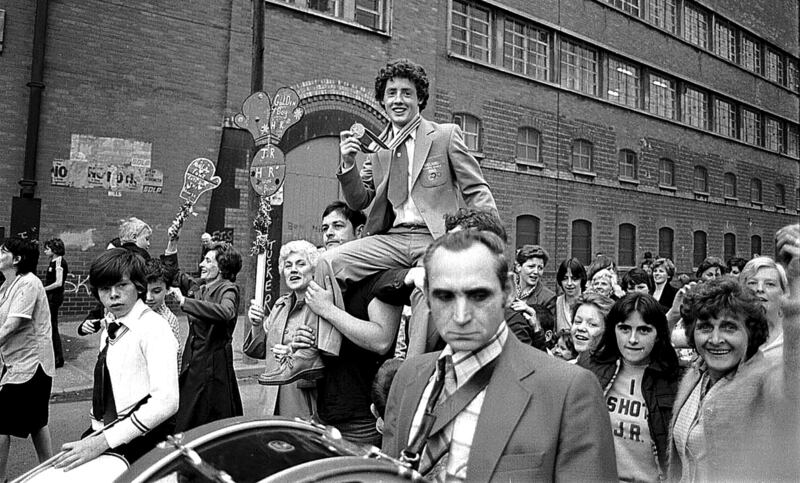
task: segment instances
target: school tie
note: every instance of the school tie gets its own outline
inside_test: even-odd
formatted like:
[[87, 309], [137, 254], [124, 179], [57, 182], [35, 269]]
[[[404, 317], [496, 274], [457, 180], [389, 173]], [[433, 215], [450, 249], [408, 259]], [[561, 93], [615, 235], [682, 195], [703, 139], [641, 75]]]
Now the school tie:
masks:
[[[452, 433], [451, 429], [452, 425], [446, 425], [436, 433], [429, 434], [420, 464], [419, 470], [422, 475], [433, 481], [444, 481], [445, 477]], [[449, 355], [437, 361], [437, 370], [444, 372], [442, 395], [435, 404], [440, 404], [456, 392], [456, 385], [455, 372], [452, 357]], [[433, 387], [432, 394], [437, 393], [437, 388]]]
[[93, 415], [95, 420], [108, 424], [117, 419], [117, 414], [114, 399], [110, 376], [106, 362], [107, 351], [110, 345], [121, 325], [114, 322], [109, 322], [107, 329], [108, 336], [104, 346], [100, 352], [94, 369], [93, 402]]
[[392, 152], [393, 156], [391, 162], [388, 180], [388, 189], [387, 198], [395, 208], [401, 205], [408, 197], [408, 180], [409, 176], [408, 167], [409, 163], [405, 141]]

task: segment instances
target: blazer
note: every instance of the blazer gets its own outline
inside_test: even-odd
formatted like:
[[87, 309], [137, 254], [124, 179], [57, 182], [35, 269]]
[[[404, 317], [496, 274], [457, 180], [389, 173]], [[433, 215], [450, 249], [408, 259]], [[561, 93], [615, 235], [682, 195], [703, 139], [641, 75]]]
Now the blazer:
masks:
[[[495, 201], [483, 176], [479, 163], [469, 152], [464, 142], [460, 128], [454, 124], [437, 124], [422, 118], [416, 132], [412, 177], [412, 188], [409, 195], [413, 200], [433, 237], [437, 238], [445, 232], [443, 216], [465, 206], [472, 208], [497, 211]], [[345, 200], [352, 209], [363, 210], [373, 203], [365, 227], [365, 236], [382, 233], [391, 228], [394, 217], [393, 207], [387, 198], [388, 175], [392, 159], [390, 150], [382, 150], [377, 153], [368, 155], [359, 174], [354, 168], [337, 174], [341, 184]]]
[[[488, 386], [472, 443], [466, 481], [617, 481], [616, 463], [609, 417], [597, 378], [587, 370], [557, 359], [509, 337], [500, 356]], [[383, 445], [383, 451], [393, 457], [399, 457], [401, 450], [407, 446], [412, 421], [424, 390], [434, 369], [439, 353], [429, 353], [408, 360], [402, 364], [392, 385], [387, 403]]]
[[658, 301], [665, 309], [667, 311], [671, 308], [675, 297], [678, 291], [671, 283], [671, 279], [666, 282], [660, 297]]

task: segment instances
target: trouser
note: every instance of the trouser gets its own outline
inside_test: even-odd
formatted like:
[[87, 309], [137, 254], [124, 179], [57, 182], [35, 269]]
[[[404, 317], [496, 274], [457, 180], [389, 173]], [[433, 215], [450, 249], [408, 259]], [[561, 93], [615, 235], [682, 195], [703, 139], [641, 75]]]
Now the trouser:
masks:
[[61, 337], [58, 328], [58, 313], [61, 305], [61, 301], [55, 300], [49, 300], [48, 303], [51, 316], [50, 319], [52, 335], [52, 342], [55, 359], [55, 364], [59, 367], [63, 365], [64, 361]]
[[[422, 264], [422, 259], [433, 238], [426, 227], [394, 227], [384, 234], [370, 236], [349, 242], [323, 254], [317, 266], [316, 279], [324, 281], [325, 272], [329, 269], [344, 291], [351, 284], [383, 270], [397, 268], [409, 268]], [[339, 346], [341, 342], [341, 334], [329, 322], [319, 318], [317, 341], [319, 349], [332, 354], [338, 354]], [[412, 294], [412, 327], [415, 321], [414, 313], [421, 312], [420, 306], [425, 304], [424, 296], [421, 291], [415, 289], [416, 296]], [[427, 310], [424, 317], [427, 319]]]

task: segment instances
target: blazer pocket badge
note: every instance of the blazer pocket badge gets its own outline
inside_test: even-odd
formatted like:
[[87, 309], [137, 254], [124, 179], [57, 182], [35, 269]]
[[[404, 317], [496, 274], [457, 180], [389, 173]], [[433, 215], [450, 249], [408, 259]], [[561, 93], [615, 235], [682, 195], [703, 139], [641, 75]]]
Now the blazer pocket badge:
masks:
[[446, 183], [445, 162], [431, 162], [430, 161], [424, 165], [420, 177], [422, 186], [428, 188], [440, 186]]

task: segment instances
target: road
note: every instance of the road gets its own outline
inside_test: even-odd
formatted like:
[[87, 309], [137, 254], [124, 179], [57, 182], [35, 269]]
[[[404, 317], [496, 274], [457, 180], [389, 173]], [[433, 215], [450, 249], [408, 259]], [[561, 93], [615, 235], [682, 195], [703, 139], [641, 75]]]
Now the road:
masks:
[[[51, 402], [49, 423], [54, 451], [58, 451], [63, 443], [77, 439], [88, 426], [88, 419], [91, 406], [91, 394], [84, 393], [73, 397], [55, 399]], [[38, 464], [32, 442], [29, 437], [26, 441], [18, 438], [12, 438], [7, 476], [10, 480], [22, 474]], [[238, 381], [243, 404], [245, 416], [255, 416], [259, 414], [258, 403], [261, 387], [252, 378]]]

